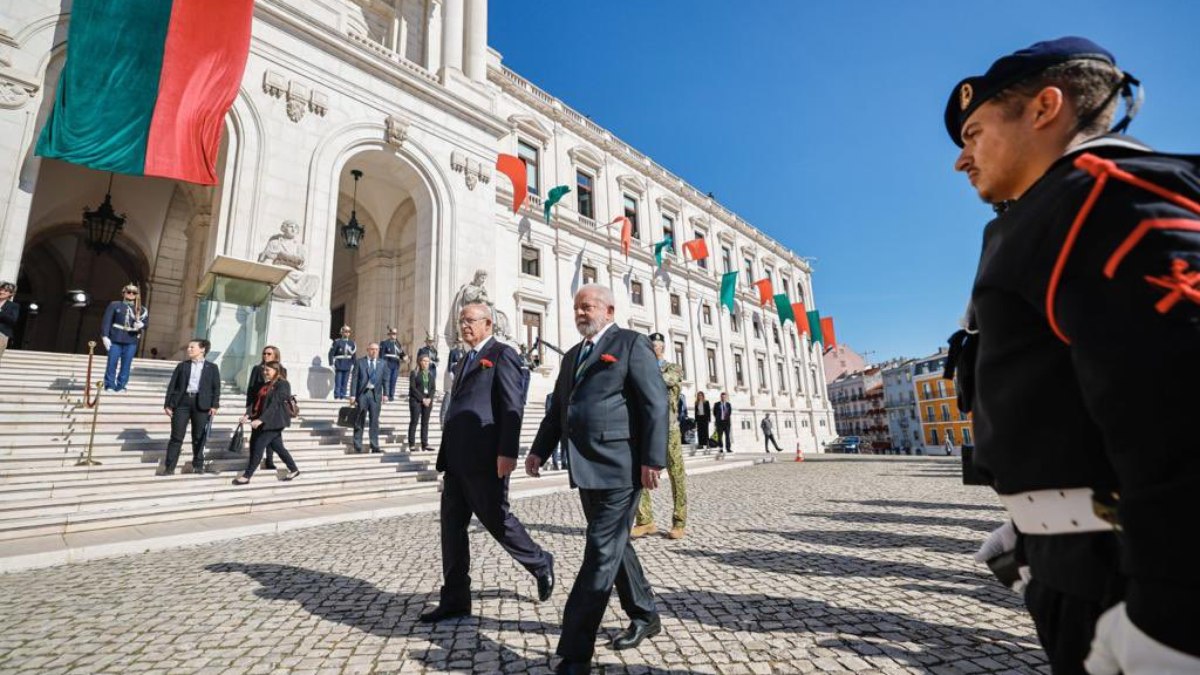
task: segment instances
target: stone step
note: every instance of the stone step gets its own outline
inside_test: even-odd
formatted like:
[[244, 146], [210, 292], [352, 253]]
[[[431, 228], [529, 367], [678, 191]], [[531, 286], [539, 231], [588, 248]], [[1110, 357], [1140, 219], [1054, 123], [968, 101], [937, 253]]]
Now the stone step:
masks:
[[[24, 471], [28, 474], [39, 471], [81, 469], [87, 468], [76, 465], [82, 453], [45, 455], [13, 459], [0, 458], [0, 477], [6, 476], [13, 471]], [[286, 443], [288, 450], [299, 461], [349, 461], [357, 458], [370, 457], [371, 453], [356, 453], [348, 446], [303, 447]], [[101, 462], [101, 466], [118, 467], [152, 467], [165, 457], [165, 448], [121, 454], [93, 454], [93, 460]], [[234, 460], [245, 461], [248, 452], [230, 454], [222, 449], [205, 449], [205, 460], [224, 462], [218, 469], [224, 471], [224, 464]], [[381, 449], [385, 452], [375, 457], [393, 457], [406, 451], [400, 445], [381, 443]], [[190, 447], [184, 447], [180, 461], [186, 461], [191, 455]], [[436, 453], [418, 453], [423, 456], [436, 457]]]

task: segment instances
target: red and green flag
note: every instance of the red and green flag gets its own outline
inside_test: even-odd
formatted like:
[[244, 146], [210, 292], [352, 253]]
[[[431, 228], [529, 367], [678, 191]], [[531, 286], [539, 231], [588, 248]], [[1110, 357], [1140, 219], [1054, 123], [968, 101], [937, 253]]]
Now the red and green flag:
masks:
[[821, 319], [821, 332], [823, 336], [823, 343], [826, 350], [836, 348], [837, 345], [834, 327], [833, 317], [825, 317]]
[[738, 274], [737, 272], [728, 272], [723, 274], [722, 278], [720, 294], [720, 301], [722, 305], [726, 306], [731, 314], [734, 312], [734, 301], [736, 285]]
[[705, 239], [698, 237], [683, 244], [682, 247], [686, 253], [690, 256], [692, 260], [699, 261], [707, 258], [709, 255]]
[[768, 279], [762, 279], [754, 282], [754, 286], [757, 288], [759, 295], [760, 306], [764, 306], [773, 298], [773, 289], [771, 281]]
[[811, 329], [809, 325], [805, 307], [803, 302], [798, 302], [791, 305], [794, 319], [799, 333], [811, 333]]
[[663, 251], [670, 248], [673, 243], [672, 236], [668, 235], [662, 240], [654, 245], [654, 255], [658, 266], [661, 267], [663, 263]]
[[774, 298], [781, 326], [787, 320], [791, 320], [794, 324], [796, 320], [792, 307], [786, 294], [776, 294]]
[[543, 205], [545, 221], [550, 224], [551, 209], [565, 197], [571, 190], [569, 186], [562, 185], [551, 188]]
[[498, 154], [496, 166], [497, 171], [509, 178], [513, 187], [513, 198], [512, 209], [514, 214], [518, 213], [521, 206], [527, 198], [528, 189], [527, 168], [523, 160], [516, 156], [505, 154]]
[[208, 185], [217, 183], [217, 158], [225, 117], [238, 92], [248, 58], [254, 2], [250, 0], [75, 0], [72, 6], [65, 63], [49, 118], [38, 141], [37, 154], [100, 170], [135, 175], [157, 176]]
[[811, 330], [811, 343], [823, 342], [823, 335], [820, 315], [818, 310], [813, 310], [806, 313], [808, 323]]

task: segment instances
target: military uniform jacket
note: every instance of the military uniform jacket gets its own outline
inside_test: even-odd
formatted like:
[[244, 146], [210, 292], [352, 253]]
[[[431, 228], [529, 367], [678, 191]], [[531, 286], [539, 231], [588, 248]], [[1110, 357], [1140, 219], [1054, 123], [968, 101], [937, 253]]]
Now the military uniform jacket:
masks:
[[380, 356], [382, 360], [393, 368], [398, 368], [401, 362], [406, 357], [406, 353], [396, 339], [389, 339], [380, 343]]
[[328, 355], [328, 362], [338, 371], [348, 371], [352, 369], [355, 354], [357, 349], [354, 341], [349, 339], [339, 338], [334, 340]]
[[134, 323], [139, 320], [146, 324], [148, 317], [148, 309], [144, 306], [140, 308], [140, 313], [136, 312], [133, 305], [120, 301], [109, 302], [102, 319], [101, 335], [110, 339], [115, 344], [132, 344], [137, 342], [144, 328], [136, 330], [133, 327]]
[[[1195, 548], [1200, 480], [1200, 447], [1194, 435], [1194, 416], [1200, 409], [1200, 203], [1200, 164], [1197, 157], [1159, 155], [1126, 137], [1105, 137], [1083, 144], [1054, 164], [1016, 203], [988, 224], [971, 300], [979, 339], [974, 367], [976, 464], [990, 475], [999, 494], [1011, 494], [1040, 489], [1090, 487], [1099, 495], [1119, 493], [1121, 571], [1127, 578], [1125, 597], [1130, 618], [1155, 639], [1191, 654], [1200, 654], [1195, 638], [1200, 621], [1200, 582], [1195, 555], [1185, 555], [1179, 544]], [[1114, 535], [1100, 533], [1022, 538], [1033, 576], [1060, 590], [1095, 599], [1112, 590], [1100, 588], [1099, 560], [1116, 560]], [[1165, 189], [1161, 195], [1112, 176], [1114, 168]]]
[[[668, 393], [667, 401], [669, 410], [677, 410], [681, 395], [681, 389], [683, 378], [682, 368], [677, 364], [671, 363], [664, 360], [659, 363], [660, 368]], [[670, 415], [670, 429], [678, 429], [680, 425], [680, 415]], [[680, 412], [687, 411], [684, 407]]]

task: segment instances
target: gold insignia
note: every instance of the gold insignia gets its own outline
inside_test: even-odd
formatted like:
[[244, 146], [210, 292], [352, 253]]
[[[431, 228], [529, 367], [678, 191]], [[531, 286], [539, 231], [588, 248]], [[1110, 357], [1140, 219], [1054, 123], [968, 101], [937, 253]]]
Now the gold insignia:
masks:
[[960, 89], [960, 106], [961, 110], [965, 110], [970, 105], [973, 95], [973, 86], [969, 83], [964, 83]]

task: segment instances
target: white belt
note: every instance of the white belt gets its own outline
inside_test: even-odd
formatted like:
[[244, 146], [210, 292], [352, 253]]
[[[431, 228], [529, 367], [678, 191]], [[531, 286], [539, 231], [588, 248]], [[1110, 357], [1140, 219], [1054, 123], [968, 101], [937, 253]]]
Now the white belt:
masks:
[[1013, 522], [1022, 533], [1029, 535], [1044, 535], [1073, 534], [1117, 530], [1114, 524], [1097, 516], [1092, 488], [1040, 490], [1000, 496], [1000, 500], [1008, 512]]

